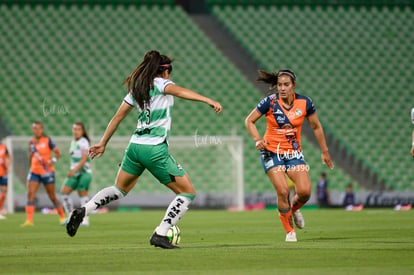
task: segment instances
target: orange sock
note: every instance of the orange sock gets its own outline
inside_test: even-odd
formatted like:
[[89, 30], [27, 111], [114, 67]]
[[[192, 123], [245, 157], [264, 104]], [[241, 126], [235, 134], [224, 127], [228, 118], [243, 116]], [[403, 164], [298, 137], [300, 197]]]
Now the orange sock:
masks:
[[293, 231], [294, 233], [295, 230], [293, 226], [292, 215], [291, 216], [292, 211], [289, 207], [288, 209], [279, 209], [279, 217], [281, 221], [286, 233], [292, 232]]
[[65, 218], [64, 210], [62, 206], [60, 204], [57, 208], [57, 211], [60, 218]]
[[295, 194], [291, 208], [292, 210], [292, 212], [294, 212], [302, 207], [306, 202], [304, 203], [299, 201], [299, 198], [297, 194]]
[[2, 208], [3, 208], [6, 196], [6, 193], [0, 193], [0, 210], [2, 210]]
[[35, 211], [35, 206], [33, 205], [27, 205], [25, 208], [25, 210], [27, 218], [28, 221], [33, 222], [33, 215]]

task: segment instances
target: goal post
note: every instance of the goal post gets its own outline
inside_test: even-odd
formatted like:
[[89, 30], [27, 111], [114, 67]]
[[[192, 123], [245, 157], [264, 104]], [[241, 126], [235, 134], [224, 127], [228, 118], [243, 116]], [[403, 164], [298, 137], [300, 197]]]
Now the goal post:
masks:
[[[242, 136], [202, 136], [196, 134], [192, 136], [172, 136], [169, 140], [169, 150], [171, 154], [186, 171], [194, 185], [197, 195], [192, 205], [195, 208], [231, 208], [237, 210], [244, 210], [243, 145]], [[30, 165], [28, 145], [31, 137], [27, 136], [10, 136], [3, 140], [7, 147], [12, 158], [12, 162], [9, 171], [9, 177], [7, 201], [7, 211], [12, 214], [16, 209], [24, 208], [26, 201], [26, 180]], [[125, 198], [112, 204], [112, 206], [125, 207], [158, 208], [167, 206], [175, 195], [170, 190], [158, 182], [158, 180], [146, 170], [140, 177], [137, 184]], [[129, 142], [130, 136], [114, 136], [107, 145], [105, 153], [101, 158], [91, 161], [92, 173], [92, 181], [89, 192], [91, 196], [101, 189], [113, 184], [125, 150]], [[56, 177], [56, 192], [59, 197], [59, 191], [69, 170], [70, 161], [69, 148], [72, 136], [51, 136], [63, 156], [55, 165]], [[44, 188], [40, 187], [36, 196], [36, 208], [53, 207], [46, 194]], [[101, 137], [91, 137], [91, 144], [96, 143]], [[74, 199], [77, 204], [77, 195], [73, 194]]]

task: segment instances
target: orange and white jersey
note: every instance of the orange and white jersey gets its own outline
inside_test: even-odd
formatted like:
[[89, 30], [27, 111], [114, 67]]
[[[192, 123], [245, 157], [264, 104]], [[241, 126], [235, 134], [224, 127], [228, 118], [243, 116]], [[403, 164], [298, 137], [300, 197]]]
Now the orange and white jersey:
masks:
[[42, 136], [39, 140], [32, 138], [29, 144], [30, 147], [31, 163], [30, 171], [36, 174], [42, 175], [43, 174], [49, 173], [54, 171], [53, 163], [50, 161], [52, 157], [52, 151], [57, 146], [53, 143], [52, 139], [46, 136]]
[[6, 159], [9, 154], [7, 148], [5, 144], [0, 144], [0, 177], [6, 176], [8, 172], [7, 169], [6, 163]]
[[314, 105], [309, 97], [294, 93], [294, 99], [292, 107], [290, 109], [286, 109], [283, 105], [278, 93], [267, 96], [258, 104], [256, 109], [259, 114], [266, 116], [267, 126], [264, 138], [268, 143], [266, 150], [279, 154], [290, 154], [296, 151], [301, 151], [301, 128], [303, 124], [304, 118], [313, 114], [316, 112]]

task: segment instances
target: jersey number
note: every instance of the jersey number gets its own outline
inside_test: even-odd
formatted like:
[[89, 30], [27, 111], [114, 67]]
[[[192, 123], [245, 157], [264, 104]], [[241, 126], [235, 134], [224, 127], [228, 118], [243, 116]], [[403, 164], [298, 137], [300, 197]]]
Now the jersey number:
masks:
[[150, 109], [146, 109], [144, 112], [143, 117], [143, 122], [145, 122], [148, 126], [150, 123]]

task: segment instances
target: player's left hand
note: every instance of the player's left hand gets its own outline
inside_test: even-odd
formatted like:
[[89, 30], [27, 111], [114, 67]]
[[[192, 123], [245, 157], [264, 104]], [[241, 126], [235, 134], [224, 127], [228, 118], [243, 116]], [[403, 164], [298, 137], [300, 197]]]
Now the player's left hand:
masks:
[[67, 175], [67, 177], [71, 178], [72, 177], [75, 175], [76, 171], [72, 170], [70, 170]]
[[330, 156], [329, 151], [324, 151], [326, 152], [322, 152], [321, 159], [322, 157], [322, 163], [327, 165], [331, 170], [334, 168], [334, 165], [332, 161]]

